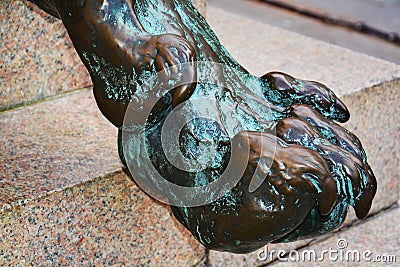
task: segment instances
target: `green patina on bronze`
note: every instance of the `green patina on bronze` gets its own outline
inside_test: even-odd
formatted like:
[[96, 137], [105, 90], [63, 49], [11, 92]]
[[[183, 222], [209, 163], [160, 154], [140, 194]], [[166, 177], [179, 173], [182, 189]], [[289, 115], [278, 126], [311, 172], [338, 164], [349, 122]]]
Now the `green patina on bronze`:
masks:
[[[289, 242], [322, 234], [337, 228], [345, 219], [349, 205], [354, 206], [358, 217], [363, 218], [367, 215], [376, 191], [376, 181], [360, 142], [357, 137], [332, 121], [344, 122], [349, 119], [349, 112], [332, 91], [320, 83], [296, 79], [284, 73], [273, 72], [260, 77], [253, 76], [238, 63], [221, 44], [205, 20], [188, 0], [30, 0], [48, 13], [62, 20], [83, 62], [89, 71], [94, 85], [94, 94], [100, 110], [115, 126], [122, 128], [126, 109], [130, 103], [142, 105], [150, 93], [140, 86], [155, 73], [166, 70], [167, 75], [203, 81], [209, 79], [210, 83], [195, 82], [178, 85], [168, 93], [154, 106], [146, 124], [146, 144], [142, 147], [133, 143], [128, 151], [123, 149], [121, 131], [119, 135], [119, 151], [123, 163], [140, 159], [143, 155], [143, 149], [147, 151], [155, 168], [167, 180], [176, 184], [192, 187], [201, 186], [218, 179], [231, 158], [232, 146], [245, 142], [249, 144], [249, 153], [238, 156], [248, 161], [247, 167], [239, 182], [223, 197], [211, 203], [196, 207], [172, 206], [173, 214], [203, 245], [210, 249], [240, 253], [247, 253], [255, 250], [270, 242]], [[200, 118], [188, 122], [181, 132], [179, 138], [181, 152], [189, 159], [196, 160], [201, 153], [205, 142], [212, 146], [213, 163], [203, 171], [185, 172], [170, 164], [162, 150], [161, 139], [161, 128], [168, 115], [174, 108], [188, 100], [194, 100], [206, 97], [214, 101], [219, 121]], [[265, 179], [255, 191], [249, 190], [251, 180], [257, 168]], [[217, 63], [223, 66], [219, 73], [209, 73], [208, 63], [213, 64]], [[141, 175], [151, 180], [154, 174], [143, 168]], [[184, 70], [178, 66], [199, 62]], [[165, 83], [179, 83], [176, 79], [166, 78]], [[195, 113], [198, 108], [193, 104], [191, 112]], [[230, 143], [234, 135], [237, 143]]]

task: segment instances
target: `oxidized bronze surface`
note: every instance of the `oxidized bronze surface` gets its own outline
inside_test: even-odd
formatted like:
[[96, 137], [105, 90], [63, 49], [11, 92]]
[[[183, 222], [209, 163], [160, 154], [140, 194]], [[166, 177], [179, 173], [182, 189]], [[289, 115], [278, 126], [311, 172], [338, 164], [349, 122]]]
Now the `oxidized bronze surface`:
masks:
[[[344, 104], [325, 86], [320, 83], [296, 79], [284, 73], [274, 72], [258, 77], [251, 75], [233, 59], [189, 0], [31, 0], [46, 12], [62, 20], [80, 57], [89, 71], [94, 85], [94, 93], [99, 109], [114, 125], [120, 128], [119, 149], [122, 162], [141, 161], [143, 149], [147, 151], [154, 167], [166, 180], [179, 185], [190, 187], [203, 186], [220, 178], [230, 160], [245, 159], [247, 165], [238, 183], [219, 199], [196, 207], [181, 205], [171, 206], [175, 217], [205, 246], [210, 249], [240, 253], [247, 253], [255, 250], [270, 242], [288, 242], [323, 234], [336, 228], [344, 221], [349, 205], [354, 207], [359, 218], [364, 218], [370, 209], [377, 187], [374, 175], [367, 162], [365, 153], [357, 137], [333, 121], [346, 122], [350, 115]], [[214, 161], [201, 171], [193, 172], [184, 171], [171, 165], [163, 150], [161, 138], [163, 124], [171, 112], [187, 101], [194, 101], [203, 97], [210, 99], [210, 104], [215, 110], [215, 120], [200, 118], [188, 121], [179, 134], [179, 150], [190, 160], [196, 161], [201, 147], [207, 144], [213, 149]], [[126, 150], [122, 143], [122, 135], [125, 111], [130, 103], [145, 109], [149, 92], [137, 89], [153, 74], [164, 70], [162, 81], [156, 84], [178, 84], [152, 107], [146, 123], [146, 146]], [[219, 73], [208, 71], [207, 64], [195, 64], [196, 62], [217, 63], [224, 66]], [[153, 179], [154, 173], [144, 168], [137, 171], [149, 180]], [[248, 153], [240, 152], [245, 143], [249, 146]], [[252, 180], [258, 177], [260, 182], [252, 189]], [[198, 77], [209, 79], [213, 84], [198, 81]], [[190, 106], [194, 113], [202, 107], [194, 105]], [[235, 156], [230, 154], [235, 148], [239, 151]]]

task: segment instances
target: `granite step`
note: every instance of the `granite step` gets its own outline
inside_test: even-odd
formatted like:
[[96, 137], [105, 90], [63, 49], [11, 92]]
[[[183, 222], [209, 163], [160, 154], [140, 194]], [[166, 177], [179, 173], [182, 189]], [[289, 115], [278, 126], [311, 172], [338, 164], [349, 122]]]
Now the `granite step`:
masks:
[[1, 0], [0, 5], [0, 34], [2, 42], [0, 57], [0, 111], [35, 102], [56, 95], [91, 86], [89, 75], [74, 49], [71, 41], [61, 21], [57, 20], [41, 11], [34, 5], [26, 0]]
[[0, 113], [1, 148], [0, 167], [0, 226], [0, 266], [8, 265], [49, 266], [102, 266], [107, 265], [156, 266], [193, 266], [201, 262], [205, 255], [205, 251], [182, 226], [173, 219], [169, 208], [154, 201], [142, 192], [122, 171], [117, 152], [117, 131], [99, 112], [90, 90], [82, 90], [47, 101]]
[[[152, 200], [138, 189], [135, 185], [121, 170], [116, 144], [116, 130], [100, 115], [90, 90], [79, 90], [43, 102], [9, 110], [0, 113], [0, 144], [2, 148], [0, 160], [0, 230], [0, 265], [72, 265], [101, 266], [105, 265], [182, 266], [253, 266], [261, 264], [257, 259], [257, 253], [241, 256], [204, 250], [172, 217], [169, 208]], [[346, 126], [359, 136], [364, 145], [379, 182], [379, 190], [370, 215], [376, 214], [391, 206], [399, 200], [399, 146], [398, 142], [399, 106], [400, 66], [318, 41], [214, 8], [209, 8], [207, 12], [208, 20], [223, 42], [236, 58], [254, 74], [261, 75], [268, 71], [280, 70], [301, 78], [322, 81], [342, 96], [352, 113], [352, 119]], [[306, 241], [278, 247], [287, 249], [302, 247], [311, 241]], [[347, 227], [354, 222], [354, 213], [346, 221]]]

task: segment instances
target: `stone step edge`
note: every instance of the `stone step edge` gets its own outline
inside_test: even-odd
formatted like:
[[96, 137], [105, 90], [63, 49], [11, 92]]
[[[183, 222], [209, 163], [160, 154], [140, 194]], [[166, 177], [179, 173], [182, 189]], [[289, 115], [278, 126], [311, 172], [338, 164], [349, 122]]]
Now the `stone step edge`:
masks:
[[0, 114], [4, 112], [10, 111], [14, 110], [41, 103], [48, 101], [50, 101], [68, 96], [69, 95], [85, 91], [91, 91], [93, 87], [92, 83], [91, 85], [86, 86], [81, 88], [74, 89], [56, 94], [47, 96], [43, 98], [39, 99], [32, 100], [25, 102], [17, 103], [17, 104], [4, 107], [0, 107]]
[[[365, 86], [360, 86], [353, 89], [355, 90], [351, 91], [347, 91], [339, 94], [335, 94], [341, 99], [346, 97], [350, 97], [355, 94], [365, 91], [367, 91], [376, 87], [384, 87], [385, 85], [386, 84], [395, 83], [399, 81], [400, 81], [400, 72], [399, 75], [395, 76], [394, 74], [392, 77], [388, 77], [379, 81], [370, 81], [366, 82]], [[367, 55], [365, 56], [372, 57], [368, 55]]]
[[85, 266], [114, 264], [121, 263], [137, 266], [194, 266], [204, 260], [205, 250], [190, 234], [187, 230], [174, 219], [170, 208], [166, 205], [155, 201], [145, 195], [122, 171], [104, 177], [100, 177], [89, 182], [78, 185], [53, 194], [43, 199], [38, 199], [5, 214], [0, 214], [2, 226], [0, 233], [0, 251], [0, 265], [24, 262], [29, 265], [50, 265], [56, 263], [66, 266], [74, 266], [79, 262]]
[[[40, 103], [57, 99], [76, 93], [84, 91], [91, 91], [94, 85], [90, 85], [82, 88], [75, 89], [57, 94], [48, 96], [40, 99], [33, 100], [26, 102], [20, 103], [2, 108], [0, 106], [0, 113], [1, 113], [17, 109], [22, 108]], [[370, 87], [373, 88], [371, 87], [379, 86], [387, 82], [395, 82], [396, 80], [400, 80], [400, 77], [394, 76], [393, 77], [384, 79], [385, 80], [368, 82], [367, 87], [359, 87], [354, 89], [354, 91], [346, 91], [346, 92], [339, 95], [337, 95], [341, 98], [347, 96], [349, 96], [360, 91], [365, 90]], [[364, 54], [366, 56], [370, 56], [365, 54]]]
[[17, 209], [22, 206], [24, 206], [32, 202], [50, 197], [53, 195], [75, 187], [82, 186], [86, 185], [87, 184], [95, 183], [100, 180], [109, 178], [111, 176], [121, 174], [125, 172], [121, 169], [117, 169], [114, 171], [106, 173], [100, 176], [97, 176], [93, 178], [77, 183], [72, 184], [64, 187], [46, 192], [29, 198], [19, 199], [11, 203], [3, 204], [3, 206], [0, 206], [0, 214], [8, 212], [12, 212], [13, 210]]
[[[0, 214], [6, 212], [7, 212], [24, 205], [32, 201], [45, 198], [62, 191], [69, 189], [73, 187], [95, 182], [111, 175], [112, 175], [124, 172], [121, 163], [121, 168], [103, 174], [89, 179], [82, 182], [75, 183], [64, 187], [49, 191], [39, 195], [18, 200], [8, 204], [3, 204], [3, 206], [0, 206]], [[384, 88], [385, 84], [397, 82], [400, 82], [400, 78], [397, 77], [392, 80], [386, 80], [378, 83], [369, 87], [363, 88], [357, 91], [351, 92], [340, 97], [350, 97], [354, 94], [364, 91], [367, 91], [373, 88], [378, 87]], [[48, 101], [52, 101], [72, 95], [77, 93], [91, 90], [91, 88], [85, 88], [81, 89], [63, 93], [63, 94], [52, 96], [42, 100], [37, 101], [31, 105], [39, 103]], [[22, 105], [24, 106], [17, 107], [17, 109], [22, 109], [30, 105]], [[380, 211], [368, 215], [368, 218], [380, 212]], [[395, 202], [390, 204], [391, 205], [397, 204]], [[6, 110], [1, 112], [7, 112]]]

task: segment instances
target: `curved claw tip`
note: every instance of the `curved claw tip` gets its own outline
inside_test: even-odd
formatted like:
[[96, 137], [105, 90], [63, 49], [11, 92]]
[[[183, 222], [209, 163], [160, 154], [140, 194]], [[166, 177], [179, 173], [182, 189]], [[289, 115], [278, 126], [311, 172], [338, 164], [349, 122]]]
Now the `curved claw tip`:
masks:
[[357, 218], [362, 219], [364, 219], [367, 215], [370, 210], [372, 203], [372, 196], [371, 198], [370, 194], [364, 194], [360, 199], [356, 201], [355, 206], [355, 210]]
[[321, 215], [323, 216], [327, 216], [333, 210], [335, 202], [336, 202], [336, 197], [328, 196], [326, 196], [319, 199], [319, 210]]
[[335, 102], [335, 107], [337, 110], [337, 116], [336, 120], [341, 123], [343, 123], [347, 122], [350, 118], [350, 113], [345, 104], [339, 99], [338, 98], [336, 104]]
[[318, 199], [319, 205], [319, 210], [322, 216], [327, 216], [333, 209], [335, 205], [337, 197], [337, 189], [336, 184], [332, 179], [325, 183], [324, 187], [323, 192], [321, 192]]
[[377, 190], [377, 182], [374, 174], [372, 170], [368, 164], [367, 166], [367, 171], [368, 183], [367, 181], [368, 186], [367, 187], [361, 195], [359, 199], [355, 201], [355, 203], [354, 207], [358, 218], [361, 219], [365, 218], [370, 210], [372, 205], [372, 201], [374, 198], [376, 194]]

